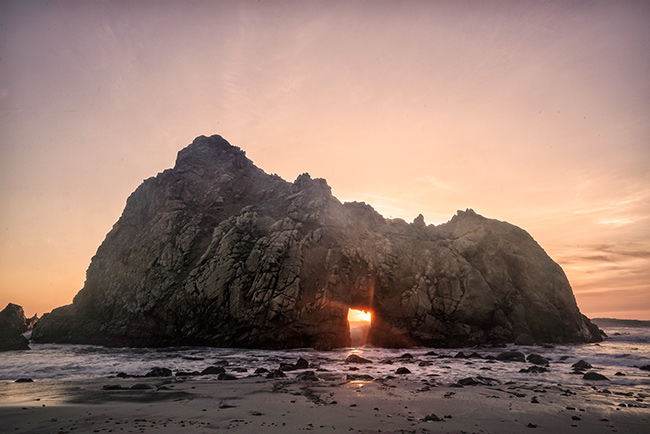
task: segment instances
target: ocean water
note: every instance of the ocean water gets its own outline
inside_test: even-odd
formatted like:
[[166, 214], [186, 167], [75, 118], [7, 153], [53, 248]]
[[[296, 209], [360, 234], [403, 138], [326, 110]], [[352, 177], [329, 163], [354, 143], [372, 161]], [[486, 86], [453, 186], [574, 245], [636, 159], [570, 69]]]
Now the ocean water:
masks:
[[[610, 337], [599, 344], [539, 346], [509, 346], [504, 348], [482, 347], [450, 349], [421, 348], [403, 349], [389, 349], [366, 347], [336, 349], [332, 351], [317, 351], [310, 349], [298, 349], [281, 351], [200, 347], [184, 347], [157, 349], [111, 348], [87, 345], [30, 344], [32, 350], [0, 353], [0, 382], [12, 382], [19, 378], [84, 381], [113, 376], [121, 372], [133, 375], [145, 375], [152, 367], [165, 367], [174, 371], [200, 371], [209, 366], [224, 366], [227, 372], [240, 377], [252, 376], [256, 368], [277, 369], [280, 363], [295, 363], [300, 356], [306, 359], [318, 376], [345, 379], [346, 374], [366, 374], [376, 378], [399, 376], [395, 372], [398, 367], [407, 367], [411, 372], [403, 377], [443, 384], [451, 384], [462, 378], [479, 375], [496, 379], [503, 383], [510, 381], [538, 384], [567, 386], [580, 385], [650, 394], [650, 372], [638, 368], [650, 364], [650, 328], [617, 327], [604, 329]], [[521, 351], [526, 355], [533, 353], [542, 355], [550, 360], [550, 372], [537, 374], [518, 372], [523, 368], [530, 367], [531, 363], [507, 362], [484, 359], [469, 359], [453, 358], [461, 351], [466, 354], [476, 352], [482, 356], [496, 355], [507, 350]], [[581, 375], [572, 374], [571, 364], [583, 359], [593, 366], [592, 370], [608, 377], [610, 381], [584, 381]], [[373, 361], [373, 364], [353, 364], [343, 362], [349, 354], [356, 354]], [[289, 378], [302, 371], [286, 372]], [[401, 358], [406, 353], [412, 354], [413, 359]], [[419, 366], [422, 361], [432, 362], [429, 366]], [[192, 378], [215, 379], [213, 375]], [[433, 351], [437, 355], [426, 355]]]

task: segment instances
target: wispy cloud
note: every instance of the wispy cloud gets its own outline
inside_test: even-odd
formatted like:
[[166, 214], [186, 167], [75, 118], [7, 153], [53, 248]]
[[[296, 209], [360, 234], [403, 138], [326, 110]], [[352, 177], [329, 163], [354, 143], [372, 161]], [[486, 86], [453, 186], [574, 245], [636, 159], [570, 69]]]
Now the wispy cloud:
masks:
[[565, 246], [563, 254], [557, 255], [556, 260], [564, 269], [568, 276], [581, 309], [589, 315], [599, 315], [598, 312], [604, 312], [623, 311], [633, 309], [650, 311], [650, 242], [628, 242], [622, 243], [593, 244], [576, 246]]
[[610, 179], [602, 178], [582, 183], [575, 197], [579, 204], [588, 204], [588, 207], [581, 207], [573, 211], [576, 214], [593, 218], [595, 223], [599, 225], [611, 226], [617, 228], [640, 222], [648, 219], [650, 210], [650, 186], [635, 184], [631, 185], [618, 179]]
[[452, 184], [443, 181], [434, 176], [426, 175], [418, 178], [418, 180], [429, 184], [436, 189], [443, 190], [455, 190], [455, 188]]
[[598, 220], [598, 223], [604, 225], [612, 225], [616, 227], [619, 227], [630, 224], [635, 222], [635, 220], [628, 218], [617, 218], [613, 219], [602, 219]]
[[623, 243], [619, 244], [597, 244], [577, 246], [572, 248], [568, 246], [565, 254], [558, 257], [559, 260], [567, 264], [584, 263], [585, 261], [610, 262], [617, 262], [624, 261], [630, 258], [650, 259], [650, 246], [640, 243]]

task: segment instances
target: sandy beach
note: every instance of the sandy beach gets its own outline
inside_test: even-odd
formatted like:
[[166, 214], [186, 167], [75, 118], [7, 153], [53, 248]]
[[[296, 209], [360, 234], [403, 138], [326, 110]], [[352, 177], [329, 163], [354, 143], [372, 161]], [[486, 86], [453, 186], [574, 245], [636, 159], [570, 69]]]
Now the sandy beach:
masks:
[[0, 431], [10, 433], [159, 433], [188, 432], [192, 433], [235, 432], [295, 433], [308, 431], [321, 432], [388, 433], [515, 433], [528, 432], [561, 433], [643, 433], [650, 425], [650, 410], [646, 396], [592, 385], [566, 387], [528, 384], [501, 384], [465, 386], [439, 384], [414, 378], [398, 378], [369, 381], [348, 381], [343, 377], [319, 373], [318, 381], [292, 378], [270, 379], [256, 377], [227, 381], [198, 379], [114, 378], [88, 382], [78, 382], [42, 380], [29, 383], [4, 382], [0, 390]]

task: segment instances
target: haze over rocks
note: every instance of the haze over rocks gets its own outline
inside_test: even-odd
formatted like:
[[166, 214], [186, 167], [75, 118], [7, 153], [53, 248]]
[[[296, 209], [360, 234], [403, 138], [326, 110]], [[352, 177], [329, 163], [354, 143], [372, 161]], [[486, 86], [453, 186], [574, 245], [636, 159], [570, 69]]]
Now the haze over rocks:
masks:
[[427, 346], [462, 346], [474, 344], [511, 342], [525, 334], [537, 343], [601, 341], [598, 328], [580, 313], [565, 273], [524, 230], [510, 224], [480, 216], [471, 210], [461, 211], [445, 224], [426, 226], [421, 215], [411, 225], [400, 219], [385, 219], [366, 203], [340, 203], [325, 181], [302, 174], [292, 183], [264, 172], [247, 159], [244, 152], [219, 136], [201, 137], [179, 152], [175, 167], [144, 181], [128, 199], [125, 209], [91, 261], [84, 286], [71, 304], [54, 310], [39, 321], [31, 337], [38, 342], [81, 343], [122, 346], [208, 345], [213, 346], [275, 348], [309, 347], [325, 349], [350, 345], [347, 308], [372, 309], [373, 321], [368, 338], [372, 345], [392, 347]]

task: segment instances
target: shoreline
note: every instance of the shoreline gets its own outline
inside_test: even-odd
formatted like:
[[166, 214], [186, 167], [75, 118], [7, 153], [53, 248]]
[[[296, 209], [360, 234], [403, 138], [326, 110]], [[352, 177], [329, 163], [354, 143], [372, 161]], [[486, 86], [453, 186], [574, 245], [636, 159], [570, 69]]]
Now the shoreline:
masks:
[[0, 386], [0, 418], [7, 433], [63, 433], [96, 432], [171, 433], [254, 432], [285, 433], [311, 431], [320, 432], [393, 433], [519, 433], [523, 432], [642, 433], [650, 424], [649, 397], [642, 393], [604, 392], [603, 388], [589, 385], [567, 387], [518, 382], [473, 385], [462, 387], [457, 384], [442, 385], [431, 381], [405, 377], [367, 381], [352, 381], [324, 372], [317, 372], [318, 380], [287, 378], [270, 379], [254, 377], [225, 381], [207, 379], [151, 378], [101, 378], [89, 381], [36, 380], [32, 383], [3, 382]]

